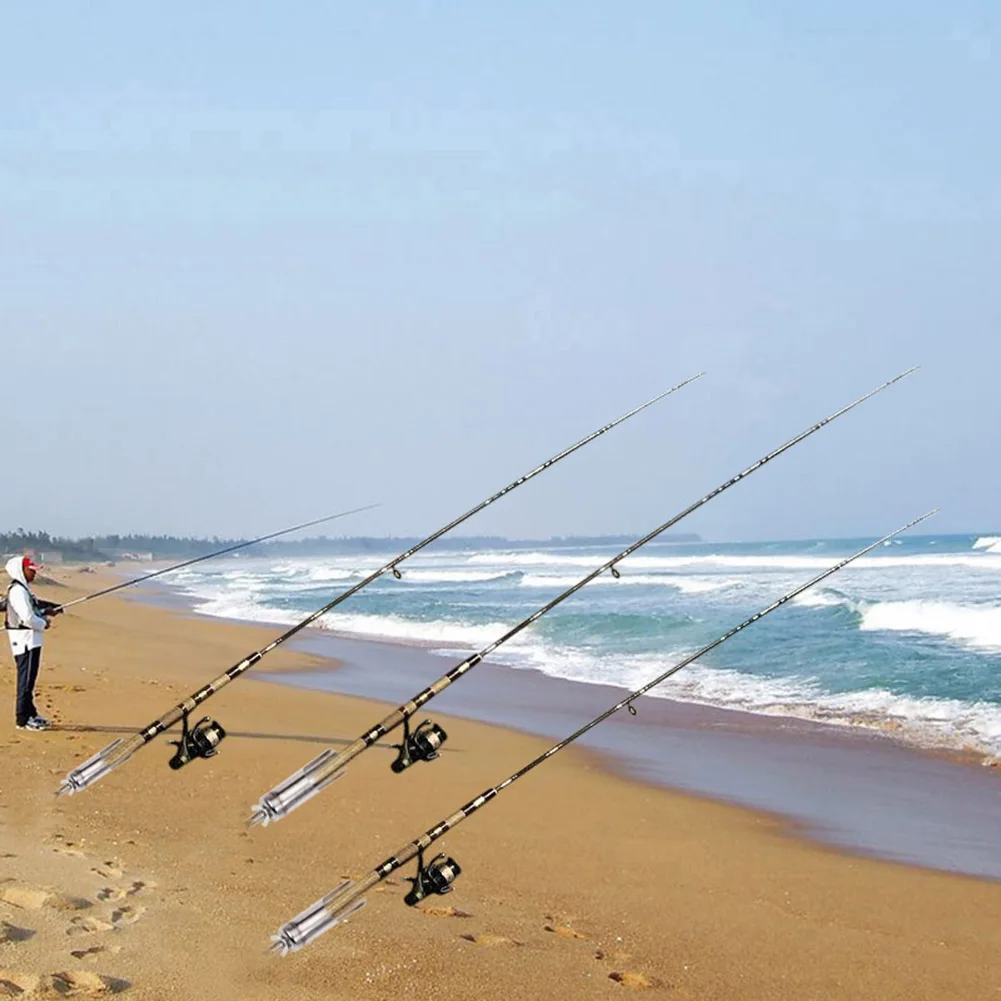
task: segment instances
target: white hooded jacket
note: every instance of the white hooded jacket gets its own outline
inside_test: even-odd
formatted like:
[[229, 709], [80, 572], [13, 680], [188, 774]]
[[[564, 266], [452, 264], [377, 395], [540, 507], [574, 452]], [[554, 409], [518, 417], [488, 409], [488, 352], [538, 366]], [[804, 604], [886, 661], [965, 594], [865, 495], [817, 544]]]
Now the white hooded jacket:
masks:
[[43, 632], [46, 627], [46, 620], [37, 613], [32, 593], [29, 588], [23, 572], [23, 557], [15, 556], [6, 562], [5, 569], [13, 583], [8, 592], [7, 621], [10, 627], [7, 631], [12, 653], [16, 657], [29, 650], [41, 647], [43, 640]]

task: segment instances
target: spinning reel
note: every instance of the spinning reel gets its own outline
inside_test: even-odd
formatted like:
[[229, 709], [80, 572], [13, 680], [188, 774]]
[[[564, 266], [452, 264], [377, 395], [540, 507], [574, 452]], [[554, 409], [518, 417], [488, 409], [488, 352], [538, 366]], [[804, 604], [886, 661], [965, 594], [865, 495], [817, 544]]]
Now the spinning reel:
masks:
[[403, 743], [392, 745], [399, 750], [398, 758], [390, 766], [395, 773], [400, 773], [417, 761], [430, 761], [439, 757], [439, 748], [447, 739], [447, 734], [440, 726], [429, 719], [424, 720], [412, 732], [409, 725], [409, 718], [404, 718]]
[[403, 900], [409, 906], [414, 906], [430, 894], [444, 895], [452, 891], [452, 884], [462, 871], [459, 865], [450, 857], [441, 852], [425, 864], [423, 850], [419, 850], [417, 860], [418, 869], [415, 877], [408, 877], [413, 887]]
[[207, 716], [198, 721], [194, 726], [189, 728], [188, 714], [186, 711], [182, 718], [182, 732], [179, 740], [169, 742], [178, 748], [169, 762], [170, 767], [175, 770], [179, 769], [196, 757], [209, 758], [216, 754], [218, 746], [227, 734], [222, 726]]

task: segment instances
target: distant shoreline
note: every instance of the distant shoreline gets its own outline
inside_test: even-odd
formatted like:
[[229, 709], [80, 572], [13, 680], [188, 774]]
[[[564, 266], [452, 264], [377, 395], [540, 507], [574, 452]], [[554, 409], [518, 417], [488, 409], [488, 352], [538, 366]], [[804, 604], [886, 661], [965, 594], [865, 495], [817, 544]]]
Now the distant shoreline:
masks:
[[[112, 536], [76, 539], [60, 539], [43, 532], [21, 535], [0, 533], [0, 553], [8, 556], [30, 551], [44, 562], [74, 565], [92, 563], [137, 563], [172, 562], [210, 554], [220, 549], [244, 545], [250, 540], [240, 539], [152, 536]], [[293, 555], [309, 557], [346, 553], [385, 552], [392, 555], [423, 542], [423, 536], [352, 536], [336, 537], [318, 536], [294, 541], [274, 541], [249, 545], [242, 551], [242, 558]], [[559, 536], [546, 539], [512, 539], [496, 536], [446, 536], [434, 542], [437, 548], [448, 551], [499, 548], [508, 549], [582, 547], [630, 544], [637, 536], [616, 534], [593, 536]], [[703, 541], [697, 533], [666, 533], [658, 542], [678, 545], [697, 544]]]
[[[247, 539], [158, 536], [112, 536], [63, 539], [43, 533], [0, 533], [0, 560], [26, 551], [36, 555], [43, 564], [63, 564], [73, 568], [89, 564], [106, 565], [123, 563], [151, 567], [209, 555], [222, 548], [246, 545]], [[359, 553], [395, 555], [422, 542], [423, 536], [320, 536], [291, 541], [277, 540], [247, 546], [231, 558], [276, 558], [294, 556], [306, 558]], [[462, 535], [444, 536], [433, 545], [440, 551], [515, 550], [577, 548], [626, 547], [643, 534], [638, 531], [634, 534], [578, 535], [518, 539], [496, 536]], [[717, 539], [707, 540], [697, 533], [668, 533], [656, 539], [656, 544], [686, 546], [774, 546], [799, 545], [806, 542], [845, 543], [875, 539], [878, 533], [865, 536], [725, 541]], [[972, 540], [1001, 538], [999, 531], [984, 530], [936, 535], [912, 535], [907, 538], [915, 541], [931, 538]]]

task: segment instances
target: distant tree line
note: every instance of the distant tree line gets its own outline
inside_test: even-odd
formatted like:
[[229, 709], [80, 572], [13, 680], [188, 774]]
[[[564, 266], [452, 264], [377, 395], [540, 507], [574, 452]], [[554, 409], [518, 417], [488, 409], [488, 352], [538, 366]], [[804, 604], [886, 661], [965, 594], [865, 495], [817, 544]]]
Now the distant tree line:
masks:
[[[133, 554], [151, 555], [155, 559], [182, 560], [244, 543], [246, 539], [201, 538], [138, 534], [97, 536], [73, 539], [20, 528], [12, 532], [0, 533], [0, 553], [33, 552], [37, 554], [56, 553], [67, 561], [111, 561]], [[415, 537], [389, 537], [315, 537], [298, 540], [277, 540], [249, 547], [241, 552], [246, 555], [296, 555], [300, 556], [366, 552], [397, 553], [421, 541]], [[471, 536], [445, 537], [435, 543], [435, 548], [456, 551], [496, 548], [523, 548], [626, 544], [632, 540], [632, 536], [553, 537], [547, 540], [512, 540], [495, 536]], [[679, 543], [699, 542], [699, 535], [665, 535], [664, 541]]]
[[19, 527], [15, 532], [0, 533], [0, 551], [7, 553], [21, 552], [56, 553], [66, 560], [81, 561], [105, 561], [117, 559], [124, 553], [150, 554], [154, 557], [186, 557], [206, 554], [247, 540], [232, 540], [185, 538], [169, 536], [129, 535], [113, 535], [72, 538], [55, 536], [43, 531], [26, 531]]
[[94, 538], [74, 539], [67, 539], [51, 536], [48, 532], [34, 531], [25, 531], [22, 527], [13, 532], [0, 533], [0, 551], [6, 553], [33, 552], [37, 554], [54, 551], [60, 553], [64, 559], [85, 561], [107, 559]]

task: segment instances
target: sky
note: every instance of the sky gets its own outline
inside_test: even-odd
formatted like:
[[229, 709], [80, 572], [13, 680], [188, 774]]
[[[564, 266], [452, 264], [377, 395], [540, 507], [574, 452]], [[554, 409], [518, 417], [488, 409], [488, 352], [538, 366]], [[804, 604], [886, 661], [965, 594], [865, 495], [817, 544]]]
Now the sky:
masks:
[[463, 533], [520, 537], [643, 532], [813, 422], [915, 363], [920, 371], [810, 439], [678, 527], [718, 540], [879, 535], [934, 505], [943, 508], [929, 532], [997, 531], [1001, 472], [995, 458], [1001, 363], [1001, 5], [984, 2], [592, 2], [265, 4], [176, 0], [169, 4], [6, 4], [0, 46], [0, 288], [5, 436], [0, 525], [75, 535], [134, 532], [246, 536], [356, 505], [381, 502], [379, 509], [338, 523], [330, 534], [426, 534], [570, 442], [693, 373], [707, 376], [600, 439], [464, 526]]

